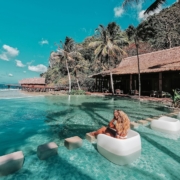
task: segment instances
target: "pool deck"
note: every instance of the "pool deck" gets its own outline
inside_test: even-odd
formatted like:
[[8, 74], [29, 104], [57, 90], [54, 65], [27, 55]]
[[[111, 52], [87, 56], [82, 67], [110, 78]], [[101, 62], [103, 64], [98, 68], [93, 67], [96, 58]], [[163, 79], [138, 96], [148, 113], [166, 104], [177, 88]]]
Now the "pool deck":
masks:
[[[145, 96], [141, 96], [140, 101], [146, 102], [150, 101], [148, 102], [158, 102], [166, 105], [171, 106], [172, 102], [172, 99], [170, 98], [161, 98], [153, 97]], [[86, 92], [86, 95], [92, 95], [104, 97], [108, 96], [112, 96], [112, 94], [111, 93], [107, 93], [93, 92]], [[116, 95], [113, 96], [117, 97], [125, 97], [133, 99], [137, 99], [137, 100], [139, 99], [138, 95], [121, 94], [120, 94]]]

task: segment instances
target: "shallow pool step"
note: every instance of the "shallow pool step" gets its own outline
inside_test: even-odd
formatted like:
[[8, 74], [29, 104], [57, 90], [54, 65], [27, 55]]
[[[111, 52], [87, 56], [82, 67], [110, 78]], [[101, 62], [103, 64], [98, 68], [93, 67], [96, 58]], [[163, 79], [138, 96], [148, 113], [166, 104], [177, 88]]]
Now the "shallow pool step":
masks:
[[172, 115], [178, 115], [178, 112], [172, 112], [174, 113], [169, 113]]
[[135, 122], [130, 122], [130, 127], [133, 128], [138, 128], [139, 126], [139, 124]]
[[144, 126], [148, 125], [149, 122], [145, 120], [139, 120], [136, 122]]
[[39, 159], [44, 160], [50, 157], [58, 154], [58, 147], [56, 143], [52, 142], [44, 144], [38, 146], [37, 149], [37, 155]]
[[76, 136], [73, 137], [69, 138], [67, 138], [65, 139], [64, 144], [67, 149], [72, 150], [78, 148], [82, 146], [82, 139], [80, 137]]
[[150, 122], [156, 119], [148, 118], [144, 120], [146, 120], [146, 121]]
[[0, 177], [3, 176], [11, 174], [19, 170], [23, 166], [24, 160], [24, 156], [22, 151], [18, 151], [16, 152], [2, 156], [0, 156]]
[[96, 140], [95, 136], [90, 135], [90, 133], [86, 133], [86, 139], [90, 142], [92, 143], [96, 141]]

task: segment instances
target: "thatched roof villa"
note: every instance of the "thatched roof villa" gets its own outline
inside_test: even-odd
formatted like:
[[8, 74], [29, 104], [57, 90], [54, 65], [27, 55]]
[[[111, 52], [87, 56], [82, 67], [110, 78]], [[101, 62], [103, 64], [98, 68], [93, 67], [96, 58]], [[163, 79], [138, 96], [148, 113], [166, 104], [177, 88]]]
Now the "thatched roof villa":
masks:
[[24, 79], [20, 81], [19, 80], [19, 84], [21, 84], [21, 86], [27, 86], [25, 87], [32, 86], [30, 87], [35, 86], [33, 87], [37, 86], [41, 86], [44, 87], [46, 85], [45, 80], [45, 78], [27, 78], [29, 79]]
[[[140, 63], [141, 80], [142, 94], [148, 94], [152, 90], [161, 91], [165, 91], [169, 92], [175, 88], [180, 88], [180, 47], [176, 47], [170, 49], [153, 52], [145, 54], [139, 55]], [[132, 56], [122, 60], [118, 67], [112, 69], [114, 84], [115, 89], [122, 89], [126, 94], [129, 90], [133, 90], [138, 89], [138, 71], [137, 56]], [[102, 91], [103, 88], [109, 88], [109, 71], [105, 71], [100, 73], [92, 75], [91, 77], [96, 79], [96, 85], [95, 89]]]
[[[43, 88], [44, 92], [46, 88], [47, 89], [45, 81], [45, 78], [37, 77], [39, 78], [32, 78], [24, 79], [20, 81], [19, 80], [19, 84], [21, 84], [22, 91], [23, 90], [34, 91], [36, 90], [41, 91]], [[49, 86], [48, 89], [51, 89]]]

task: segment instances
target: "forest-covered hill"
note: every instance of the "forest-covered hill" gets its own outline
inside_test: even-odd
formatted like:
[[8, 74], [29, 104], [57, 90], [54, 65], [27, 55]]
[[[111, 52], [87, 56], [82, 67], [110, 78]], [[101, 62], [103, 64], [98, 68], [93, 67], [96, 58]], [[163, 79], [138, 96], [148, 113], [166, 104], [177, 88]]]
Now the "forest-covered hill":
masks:
[[[89, 87], [93, 86], [93, 80], [90, 78], [88, 78], [89, 75], [94, 74], [106, 69], [107, 65], [110, 68], [116, 67], [121, 61], [123, 57], [136, 55], [136, 47], [134, 41], [128, 39], [127, 30], [121, 32], [120, 26], [114, 23], [110, 23], [105, 27], [100, 25], [99, 27], [104, 34], [102, 35], [100, 31], [93, 36], [85, 38], [85, 40], [81, 43], [76, 44], [71, 37], [71, 46], [66, 46], [66, 39], [63, 45], [59, 44], [57, 52], [51, 52], [49, 60], [50, 65], [47, 72], [41, 75], [46, 78], [46, 82], [50, 85], [62, 86], [66, 86], [69, 84], [68, 75], [68, 71], [71, 78], [72, 83], [72, 87], [77, 87], [77, 80], [80, 86]], [[171, 48], [176, 46], [180, 46], [180, 21], [179, 4], [175, 3], [175, 4], [168, 8], [162, 10], [159, 14], [155, 14], [147, 18], [146, 20], [139, 24], [137, 28], [141, 27], [141, 31], [140, 34], [147, 34], [151, 31], [149, 38], [141, 38], [139, 42], [139, 54], [142, 54], [163, 49]], [[111, 54], [111, 56], [116, 58], [111, 58], [110, 62], [105, 53], [107, 49], [97, 49], [96, 44], [103, 40], [106, 44], [106, 40], [102, 39], [102, 36], [108, 39], [113, 43], [119, 47], [119, 49], [116, 48]], [[127, 53], [122, 55], [122, 53], [120, 49]], [[119, 58], [117, 58], [116, 53], [119, 53]], [[100, 48], [106, 47], [102, 45]], [[66, 51], [62, 49], [66, 47], [66, 50]], [[69, 69], [67, 72], [67, 64]], [[90, 44], [95, 44], [91, 47]]]

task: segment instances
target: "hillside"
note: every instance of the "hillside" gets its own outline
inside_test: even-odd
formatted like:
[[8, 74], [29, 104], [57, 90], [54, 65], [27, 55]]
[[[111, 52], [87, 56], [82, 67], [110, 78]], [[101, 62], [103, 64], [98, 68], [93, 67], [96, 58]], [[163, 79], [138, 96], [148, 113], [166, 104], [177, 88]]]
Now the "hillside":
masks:
[[[142, 54], [163, 49], [171, 48], [176, 46], [180, 46], [180, 21], [179, 4], [175, 3], [175, 4], [168, 8], [162, 10], [159, 14], [155, 14], [149, 17], [144, 21], [140, 24], [143, 28], [148, 26], [152, 28], [154, 32], [153, 36], [147, 40], [139, 43], [139, 54]], [[95, 63], [94, 60], [95, 57], [94, 52], [95, 49], [89, 47], [89, 43], [95, 41], [96, 35], [91, 37], [87, 37], [82, 43], [76, 44], [77, 49], [79, 53], [81, 53], [82, 57], [81, 61], [78, 60], [74, 67], [69, 61], [70, 70], [72, 81], [72, 87], [77, 87], [76, 82], [78, 78], [81, 87], [90, 87], [93, 85], [94, 81], [90, 78], [88, 78], [89, 75], [97, 73], [104, 70], [101, 64]], [[52, 58], [52, 54], [57, 52], [51, 52], [50, 59], [50, 65], [47, 72], [41, 75], [46, 78], [46, 81], [49, 85], [66, 86], [68, 85], [68, 79], [66, 66], [65, 61], [63, 61], [58, 57]], [[126, 52], [128, 56], [136, 55], [136, 51], [134, 42], [128, 41], [128, 43], [122, 44], [120, 46]], [[127, 39], [126, 30], [124, 32], [119, 30], [121, 37]], [[120, 63], [121, 59], [116, 61], [111, 64], [111, 68], [116, 67], [116, 65]], [[75, 73], [74, 68], [80, 66], [85, 67], [78, 70], [78, 77], [77, 75], [77, 70]], [[144, 28], [144, 33], [149, 33], [145, 30], [148, 28]]]

